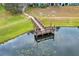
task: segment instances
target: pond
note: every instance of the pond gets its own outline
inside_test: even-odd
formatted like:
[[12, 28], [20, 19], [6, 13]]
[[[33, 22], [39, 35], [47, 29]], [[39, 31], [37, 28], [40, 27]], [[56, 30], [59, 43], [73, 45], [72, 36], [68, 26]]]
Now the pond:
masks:
[[51, 39], [49, 38], [46, 40], [44, 40], [38, 43], [34, 38], [34, 34], [32, 33], [27, 34], [27, 33], [15, 38], [16, 39], [13, 39], [3, 44], [0, 44], [0, 55], [3, 56], [58, 56], [56, 55], [61, 56], [67, 56], [65, 55], [69, 56], [73, 55], [71, 56], [79, 55], [79, 28], [73, 27], [62, 27], [57, 31], [55, 33], [55, 38], [53, 39], [52, 37]]

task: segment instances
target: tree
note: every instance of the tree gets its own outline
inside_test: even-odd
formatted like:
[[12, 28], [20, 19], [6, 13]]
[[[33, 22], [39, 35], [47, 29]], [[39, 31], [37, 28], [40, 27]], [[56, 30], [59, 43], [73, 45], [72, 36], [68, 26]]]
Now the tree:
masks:
[[79, 6], [79, 3], [71, 3], [68, 5], [73, 6]]
[[32, 4], [34, 6], [32, 7], [43, 8], [48, 7], [48, 3], [36, 3]]
[[18, 14], [22, 13], [23, 8], [26, 7], [27, 7], [28, 4], [18, 3], [6, 3], [5, 5], [5, 9], [9, 11], [13, 14]]

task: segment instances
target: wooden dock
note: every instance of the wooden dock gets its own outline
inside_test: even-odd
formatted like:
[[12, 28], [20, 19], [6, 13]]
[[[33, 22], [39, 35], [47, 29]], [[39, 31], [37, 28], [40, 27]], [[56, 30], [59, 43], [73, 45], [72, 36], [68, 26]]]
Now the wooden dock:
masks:
[[36, 28], [34, 32], [34, 36], [36, 40], [37, 39], [40, 37], [44, 37], [42, 36], [48, 35], [46, 36], [53, 35], [54, 36], [55, 27], [44, 27], [44, 26], [41, 22], [40, 20], [35, 17], [29, 15], [25, 13], [23, 14], [27, 16], [30, 18], [31, 18], [32, 22], [35, 24]]
[[55, 28], [53, 27], [44, 27], [44, 26], [41, 22], [41, 21], [34, 17], [33, 16], [33, 20], [31, 17], [31, 19], [35, 25], [36, 27], [34, 35], [37, 40], [39, 37], [42, 37], [46, 35], [51, 35], [49, 34], [54, 35]]

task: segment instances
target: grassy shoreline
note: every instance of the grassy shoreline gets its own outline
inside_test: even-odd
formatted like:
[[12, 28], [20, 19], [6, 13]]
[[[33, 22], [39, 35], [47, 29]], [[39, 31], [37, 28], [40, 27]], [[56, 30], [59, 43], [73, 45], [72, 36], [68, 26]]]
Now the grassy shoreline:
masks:
[[18, 37], [26, 33], [30, 33], [34, 31], [35, 30], [28, 30], [30, 31], [26, 31], [13, 37], [7, 39], [1, 42], [0, 43], [0, 44], [4, 44], [4, 43], [16, 38], [17, 37]]
[[[21, 19], [22, 16], [19, 16], [19, 18], [18, 18], [19, 20], [15, 20], [14, 22], [11, 22], [12, 25], [8, 25], [8, 24], [10, 24], [9, 22], [8, 24], [5, 24], [9, 26], [6, 26], [4, 25], [4, 27], [3, 28], [0, 28], [0, 43], [10, 40], [10, 38], [13, 38], [23, 33], [33, 30], [33, 25], [32, 25], [32, 22], [29, 19], [25, 19], [25, 18]], [[5, 22], [8, 22], [8, 21], [5, 21]], [[20, 23], [19, 21], [21, 21]], [[12, 23], [14, 23], [13, 25]], [[26, 20], [28, 20], [26, 21]], [[14, 16], [15, 17], [15, 16]], [[16, 17], [17, 17], [17, 16]], [[7, 20], [7, 19], [6, 19]], [[11, 19], [12, 20], [12, 19]], [[22, 21], [23, 20], [23, 21]], [[15, 23], [16, 22], [16, 23]], [[2, 25], [1, 26], [2, 26]]]
[[38, 19], [40, 19], [40, 20], [44, 25], [46, 27], [50, 26], [54, 26], [59, 27], [57, 26], [62, 27], [64, 26], [65, 27], [69, 26], [67, 27], [78, 27], [79, 25], [79, 17], [77, 18], [78, 17], [67, 18], [66, 16], [65, 20], [63, 17], [38, 17]]
[[12, 39], [13, 38], [14, 38], [22, 34], [30, 31], [34, 29], [33, 26], [33, 25], [30, 19], [27, 17], [23, 15], [14, 15], [14, 16], [8, 13], [8, 12], [1, 8], [0, 11], [2, 11], [0, 15], [0, 44]]

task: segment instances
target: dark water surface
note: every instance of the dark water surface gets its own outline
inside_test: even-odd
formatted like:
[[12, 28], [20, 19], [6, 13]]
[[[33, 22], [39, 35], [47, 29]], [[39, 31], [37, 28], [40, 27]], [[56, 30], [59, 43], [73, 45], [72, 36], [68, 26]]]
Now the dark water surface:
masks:
[[9, 55], [13, 56], [18, 55], [16, 56], [20, 55], [19, 56], [25, 55], [23, 56], [29, 55], [33, 55], [31, 56], [36, 55], [34, 56], [40, 55], [38, 56], [45, 55], [45, 56], [48, 55], [46, 56], [51, 55], [49, 56], [55, 55], [59, 55], [57, 56], [62, 55], [68, 55], [66, 56], [70, 55], [68, 56], [73, 55], [79, 55], [79, 29], [77, 28], [64, 27], [60, 28], [56, 33], [55, 31], [55, 39], [54, 40], [52, 39], [45, 40], [38, 43], [36, 42], [32, 33], [28, 34], [27, 33], [16, 38], [9, 41], [4, 44], [1, 44], [0, 47], [0, 55], [3, 56], [1, 55], [6, 56], [8, 55], [11, 56]]

